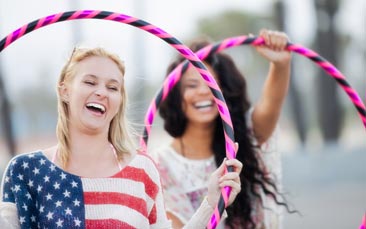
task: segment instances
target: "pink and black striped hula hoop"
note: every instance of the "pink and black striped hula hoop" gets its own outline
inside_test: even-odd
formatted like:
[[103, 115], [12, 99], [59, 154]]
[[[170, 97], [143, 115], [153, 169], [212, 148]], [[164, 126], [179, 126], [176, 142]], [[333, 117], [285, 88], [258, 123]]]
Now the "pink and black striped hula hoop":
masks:
[[[315, 52], [297, 44], [287, 43], [287, 49], [304, 56], [313, 61], [333, 78], [334, 78], [346, 93], [356, 108], [357, 111], [365, 128], [366, 128], [366, 110], [365, 106], [355, 90], [350, 85], [346, 80], [345, 76], [334, 66], [324, 58]], [[168, 76], [165, 80], [161, 89], [157, 92], [155, 97], [151, 102], [145, 117], [145, 125], [142, 138], [140, 140], [140, 144], [146, 151], [148, 139], [150, 134], [153, 121], [158, 108], [165, 99], [171, 90], [181, 78], [182, 74], [189, 66], [189, 62], [186, 60], [177, 66]], [[205, 47], [196, 52], [196, 55], [202, 60], [203, 60], [213, 53], [219, 52], [225, 49], [242, 45], [262, 45], [264, 41], [261, 37], [236, 36], [238, 37], [231, 37], [211, 45]], [[226, 204], [225, 200], [221, 197], [215, 210], [215, 214], [223, 214], [219, 212]], [[213, 215], [209, 225], [215, 225], [215, 215]]]
[[[16, 40], [29, 33], [38, 29], [58, 22], [82, 19], [100, 19], [118, 22], [130, 25], [136, 27], [152, 34], [161, 39], [173, 47], [197, 69], [213, 93], [218, 110], [223, 123], [225, 136], [227, 157], [230, 159], [235, 158], [234, 133], [230, 114], [223, 96], [220, 89], [214, 79], [205, 66], [195, 54], [186, 46], [174, 37], [163, 30], [145, 21], [124, 14], [106, 11], [88, 10], [81, 10], [77, 11], [71, 11], [50, 15], [33, 21], [15, 30], [0, 41], [0, 52], [1, 52]], [[215, 208], [216, 210], [207, 226], [209, 228], [215, 228], [220, 219], [226, 205], [227, 204]], [[225, 187], [222, 192], [221, 199], [224, 199], [226, 204], [231, 190], [231, 187]], [[233, 167], [226, 167], [227, 171], [233, 171]]]

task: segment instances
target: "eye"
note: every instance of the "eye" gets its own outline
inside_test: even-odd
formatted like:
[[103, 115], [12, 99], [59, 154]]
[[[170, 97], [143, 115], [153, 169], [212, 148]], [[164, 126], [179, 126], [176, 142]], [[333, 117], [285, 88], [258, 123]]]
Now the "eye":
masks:
[[190, 78], [186, 78], [188, 79], [184, 79], [183, 84], [182, 82], [183, 88], [190, 89], [195, 89], [199, 87], [200, 83], [198, 80]]
[[86, 81], [83, 82], [88, 85], [92, 85], [92, 86], [97, 84], [95, 82], [90, 80], [86, 80]]
[[187, 88], [194, 89], [198, 87], [198, 85], [194, 83], [188, 83], [190, 84], [186, 84], [185, 87]]
[[114, 91], [118, 91], [118, 87], [114, 86], [108, 86], [107, 88], [110, 90]]

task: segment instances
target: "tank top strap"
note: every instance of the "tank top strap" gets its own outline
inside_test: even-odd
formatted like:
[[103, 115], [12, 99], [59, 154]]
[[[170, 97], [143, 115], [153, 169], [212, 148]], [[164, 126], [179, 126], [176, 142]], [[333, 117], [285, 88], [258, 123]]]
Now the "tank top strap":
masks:
[[123, 167], [122, 166], [120, 163], [120, 160], [119, 162], [118, 157], [114, 146], [110, 143], [110, 146], [115, 157], [120, 171], [121, 171]]
[[58, 152], [58, 149], [56, 149], [53, 154], [52, 157], [51, 161], [53, 162], [51, 163], [55, 163]]
[[[123, 170], [121, 169], [123, 168], [118, 159], [118, 157], [115, 149], [113, 145], [110, 142], [110, 146], [114, 155], [116, 159], [117, 164], [119, 168], [119, 170]], [[58, 152], [58, 149], [56, 149], [52, 156], [52, 163], [55, 163]]]

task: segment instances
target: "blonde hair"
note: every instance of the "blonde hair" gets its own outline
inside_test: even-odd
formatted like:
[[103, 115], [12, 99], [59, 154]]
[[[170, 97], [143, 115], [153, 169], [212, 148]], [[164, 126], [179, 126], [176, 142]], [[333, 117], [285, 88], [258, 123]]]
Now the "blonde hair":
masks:
[[[116, 55], [108, 52], [102, 48], [94, 48], [90, 49], [84, 48], [74, 48], [70, 58], [63, 68], [60, 75], [57, 86], [58, 106], [58, 117], [56, 131], [58, 142], [58, 155], [63, 167], [66, 167], [69, 159], [70, 147], [69, 122], [69, 112], [68, 103], [61, 98], [60, 91], [60, 87], [73, 80], [75, 73], [75, 69], [78, 64], [85, 59], [95, 56], [108, 58], [114, 62], [124, 77], [125, 71], [125, 67], [123, 61]], [[135, 148], [132, 138], [129, 134], [132, 130], [126, 118], [127, 95], [124, 87], [124, 83], [121, 84], [121, 93], [122, 101], [119, 110], [111, 122], [109, 128], [108, 139], [116, 150], [118, 159], [122, 159], [124, 154], [129, 153]]]

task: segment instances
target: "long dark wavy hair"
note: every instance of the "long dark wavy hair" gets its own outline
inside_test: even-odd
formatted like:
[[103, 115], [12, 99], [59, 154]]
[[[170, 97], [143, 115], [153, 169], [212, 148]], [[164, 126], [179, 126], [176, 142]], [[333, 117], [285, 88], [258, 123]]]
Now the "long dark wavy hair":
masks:
[[[249, 109], [251, 105], [247, 93], [247, 85], [245, 79], [236, 66], [231, 57], [226, 54], [218, 53], [207, 57], [204, 61], [211, 66], [217, 75], [220, 87], [230, 112], [235, 134], [235, 141], [239, 143], [239, 147], [236, 158], [243, 163], [243, 170], [240, 175], [242, 190], [237, 196], [233, 204], [226, 209], [228, 216], [225, 224], [231, 228], [255, 228], [256, 224], [252, 217], [252, 213], [255, 208], [254, 204], [262, 201], [261, 192], [273, 198], [277, 204], [282, 205], [289, 211], [288, 205], [279, 198], [284, 196], [279, 193], [274, 181], [264, 169], [257, 154], [258, 150], [258, 146], [253, 145], [252, 140], [253, 137], [250, 129], [248, 129], [245, 114]], [[182, 98], [180, 86], [180, 82], [178, 82], [168, 95], [166, 99], [161, 105], [159, 112], [164, 121], [164, 128], [174, 138], [182, 136], [186, 128], [187, 120], [182, 109]], [[225, 142], [221, 118], [219, 115], [216, 119], [216, 124], [212, 144], [216, 165], [220, 165], [226, 155], [225, 152]], [[191, 43], [190, 47], [194, 52], [211, 43], [206, 39], [201, 39]], [[184, 59], [178, 58], [167, 68], [167, 75]]]

